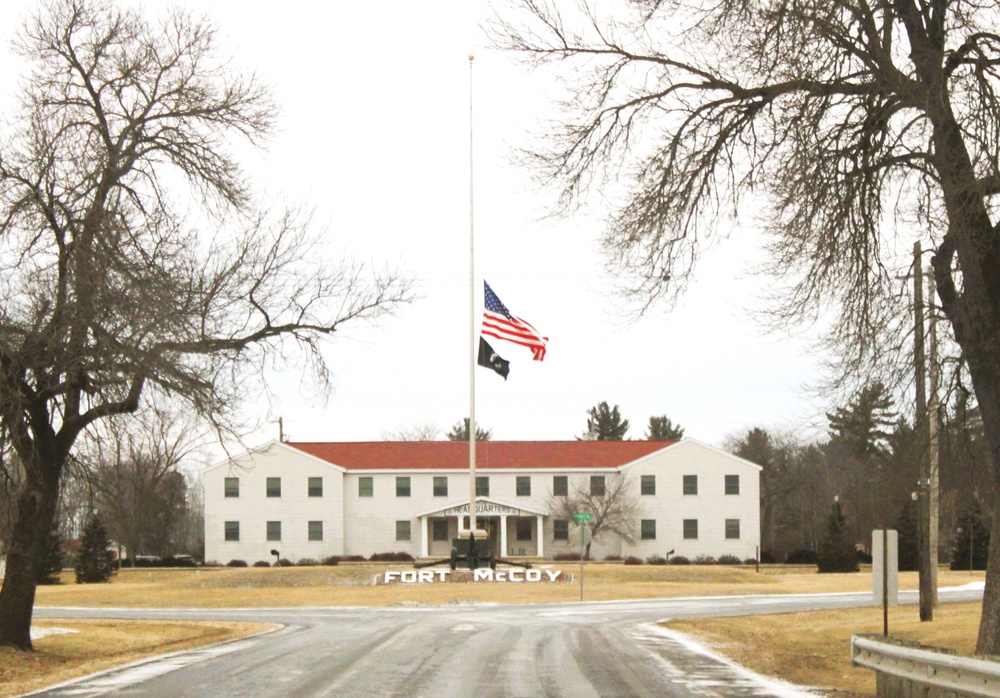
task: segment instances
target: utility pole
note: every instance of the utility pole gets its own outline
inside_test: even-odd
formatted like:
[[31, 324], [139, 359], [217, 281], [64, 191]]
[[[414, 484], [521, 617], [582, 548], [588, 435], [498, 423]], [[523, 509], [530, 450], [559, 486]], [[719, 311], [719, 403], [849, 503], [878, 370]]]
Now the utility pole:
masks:
[[927, 275], [927, 291], [929, 358], [928, 430], [929, 430], [928, 466], [929, 547], [931, 555], [931, 602], [935, 607], [938, 602], [938, 581], [939, 503], [939, 471], [940, 459], [939, 436], [940, 431], [938, 394], [940, 385], [936, 323], [936, 314], [933, 310], [936, 292], [935, 281], [932, 268]]
[[933, 621], [933, 596], [931, 572], [929, 485], [929, 460], [927, 450], [928, 441], [927, 422], [927, 404], [925, 378], [924, 331], [923, 318], [923, 290], [921, 246], [918, 240], [914, 245], [914, 368], [916, 388], [916, 407], [915, 424], [919, 445], [918, 517], [919, 559], [919, 615], [921, 621]]

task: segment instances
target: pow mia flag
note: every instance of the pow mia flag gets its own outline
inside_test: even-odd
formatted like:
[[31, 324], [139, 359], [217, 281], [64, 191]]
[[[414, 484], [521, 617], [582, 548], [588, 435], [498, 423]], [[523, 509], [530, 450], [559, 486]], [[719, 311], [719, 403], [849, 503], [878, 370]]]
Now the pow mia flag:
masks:
[[484, 338], [480, 337], [479, 344], [478, 361], [478, 365], [491, 369], [501, 376], [506, 380], [509, 373], [509, 361], [500, 357], [486, 341]]

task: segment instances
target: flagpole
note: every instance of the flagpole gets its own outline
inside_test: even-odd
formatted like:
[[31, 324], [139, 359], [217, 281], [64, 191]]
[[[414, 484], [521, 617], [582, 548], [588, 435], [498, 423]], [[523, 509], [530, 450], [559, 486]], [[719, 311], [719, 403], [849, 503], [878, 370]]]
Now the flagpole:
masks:
[[469, 263], [470, 275], [469, 279], [470, 313], [470, 398], [468, 436], [469, 440], [470, 504], [470, 530], [475, 531], [477, 527], [476, 496], [476, 432], [475, 409], [475, 370], [477, 363], [477, 346], [476, 339], [474, 250], [473, 179], [474, 170], [473, 165], [473, 67], [474, 55], [469, 54], [469, 221]]

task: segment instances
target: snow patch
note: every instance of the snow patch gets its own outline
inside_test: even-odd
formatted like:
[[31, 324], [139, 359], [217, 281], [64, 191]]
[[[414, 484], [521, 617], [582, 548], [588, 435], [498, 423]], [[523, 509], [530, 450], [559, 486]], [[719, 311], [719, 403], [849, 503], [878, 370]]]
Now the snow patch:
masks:
[[79, 632], [78, 630], [65, 628], [53, 627], [32, 627], [30, 630], [30, 636], [33, 641], [48, 636], [75, 633]]
[[[708, 648], [689, 635], [653, 624], [642, 625], [647, 634], [645, 639], [655, 641], [651, 636], [657, 636], [662, 640], [679, 645], [689, 652], [724, 666], [743, 683], [753, 685], [755, 695], [772, 696], [776, 698], [819, 698], [824, 695], [807, 688], [795, 685], [777, 678], [762, 676], [739, 664], [731, 659]], [[703, 679], [696, 683], [704, 687], [713, 681]]]

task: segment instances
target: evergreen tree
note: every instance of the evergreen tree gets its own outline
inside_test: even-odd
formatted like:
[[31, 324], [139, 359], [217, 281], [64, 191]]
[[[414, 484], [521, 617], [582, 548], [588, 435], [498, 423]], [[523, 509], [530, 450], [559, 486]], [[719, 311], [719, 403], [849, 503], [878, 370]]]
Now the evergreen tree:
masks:
[[669, 418], [664, 415], [662, 416], [651, 416], [649, 419], [649, 424], [647, 429], [646, 440], [653, 441], [669, 441], [683, 439], [685, 429], [679, 424], [674, 425]]
[[580, 439], [585, 440], [608, 441], [622, 441], [629, 427], [629, 421], [621, 417], [619, 406], [610, 407], [605, 400], [588, 410], [587, 430]]
[[[449, 441], [457, 442], [462, 441], [468, 442], [469, 438], [469, 434], [470, 418], [464, 418], [463, 420], [454, 424], [450, 432], [446, 435]], [[482, 428], [477, 425], [476, 430], [476, 441], [490, 441], [492, 437], [492, 430]]]
[[892, 410], [892, 399], [882, 383], [876, 383], [861, 389], [847, 408], [839, 407], [832, 414], [828, 413], [829, 426], [832, 437], [846, 446], [851, 456], [859, 461], [865, 462], [883, 457], [888, 449], [888, 441], [894, 429], [897, 415]]
[[857, 572], [859, 568], [856, 550], [848, 532], [846, 519], [842, 513], [839, 501], [835, 501], [828, 519], [826, 536], [820, 544], [817, 560], [820, 573], [847, 572]]
[[983, 520], [981, 509], [977, 501], [973, 499], [958, 519], [951, 554], [950, 570], [986, 570], [990, 540], [990, 528]]
[[83, 532], [82, 546], [78, 555], [75, 566], [76, 580], [78, 584], [108, 582], [116, 572], [112, 555], [109, 549], [111, 544], [106, 528], [98, 516], [94, 515], [88, 521]]
[[894, 524], [898, 534], [898, 571], [919, 571], [919, 544], [917, 510], [917, 503], [910, 498], [904, 505], [900, 511]]
[[57, 529], [54, 529], [50, 532], [46, 550], [46, 554], [38, 571], [37, 584], [42, 585], [55, 585], [61, 582], [60, 578], [63, 566], [62, 540]]

